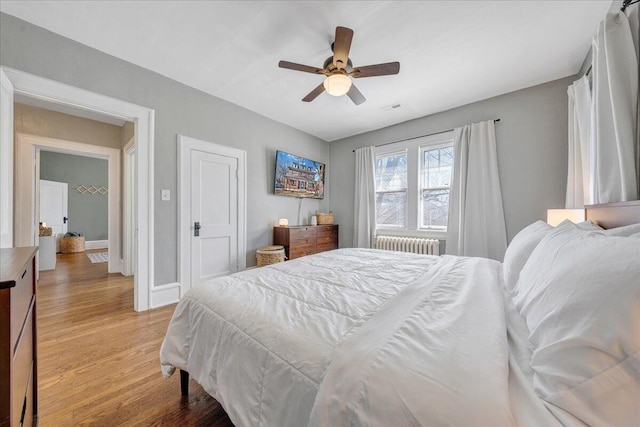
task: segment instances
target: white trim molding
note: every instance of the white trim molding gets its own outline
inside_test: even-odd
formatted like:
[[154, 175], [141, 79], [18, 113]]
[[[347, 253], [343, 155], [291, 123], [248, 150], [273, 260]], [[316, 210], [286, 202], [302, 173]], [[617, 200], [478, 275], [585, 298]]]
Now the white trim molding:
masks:
[[[133, 122], [135, 126], [134, 134], [136, 149], [136, 175], [134, 180], [136, 187], [136, 225], [138, 242], [136, 258], [138, 266], [134, 280], [134, 310], [139, 311], [149, 310], [151, 289], [154, 282], [154, 240], [153, 236], [154, 222], [154, 169], [153, 165], [154, 141], [154, 121], [155, 113], [152, 109], [120, 100], [7, 67], [0, 67], [13, 86], [13, 92], [28, 97], [85, 110]], [[0, 127], [4, 129], [13, 124], [13, 116], [8, 123], [0, 116]], [[0, 194], [12, 190], [3, 187]]]
[[152, 287], [151, 296], [150, 308], [156, 308], [171, 304], [178, 302], [181, 296], [181, 287], [180, 283], [176, 282]]
[[[107, 249], [109, 248], [109, 241], [107, 240], [96, 240], [92, 241], [85, 241], [85, 248], [86, 250]], [[118, 263], [120, 263], [120, 260], [118, 260]]]
[[13, 160], [14, 156], [13, 135], [13, 97], [14, 89], [10, 80], [3, 70], [0, 68], [0, 182], [0, 248], [10, 248], [14, 246], [13, 223]]
[[122, 214], [123, 222], [123, 242], [122, 246], [123, 250], [123, 261], [122, 274], [126, 276], [130, 276], [134, 274], [135, 268], [134, 264], [135, 241], [135, 189], [134, 185], [135, 167], [135, 147], [134, 138], [132, 137], [123, 148], [123, 210]]

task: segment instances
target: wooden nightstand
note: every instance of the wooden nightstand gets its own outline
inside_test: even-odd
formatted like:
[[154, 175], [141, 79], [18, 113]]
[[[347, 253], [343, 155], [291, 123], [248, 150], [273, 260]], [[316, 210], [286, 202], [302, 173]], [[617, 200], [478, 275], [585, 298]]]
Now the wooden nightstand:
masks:
[[302, 226], [280, 227], [274, 227], [273, 232], [273, 244], [284, 246], [287, 259], [293, 259], [338, 248], [338, 225], [332, 225]]

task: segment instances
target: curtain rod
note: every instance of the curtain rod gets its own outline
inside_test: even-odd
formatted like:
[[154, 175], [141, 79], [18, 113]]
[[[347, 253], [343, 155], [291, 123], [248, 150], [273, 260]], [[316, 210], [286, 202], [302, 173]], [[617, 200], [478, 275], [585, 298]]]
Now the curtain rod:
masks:
[[620, 10], [623, 12], [625, 12], [626, 8], [631, 5], [639, 2], [640, 0], [631, 1], [633, 0], [624, 0], [622, 6]]
[[[455, 129], [448, 129], [450, 130], [446, 130], [428, 134], [422, 135], [417, 136], [400, 140], [390, 142], [377, 145], [374, 146], [375, 148], [384, 146], [397, 143], [408, 141], [415, 139], [431, 136], [453, 131]], [[497, 119], [493, 119], [494, 123], [500, 122], [502, 120], [499, 118]], [[354, 148], [353, 152], [357, 151]]]

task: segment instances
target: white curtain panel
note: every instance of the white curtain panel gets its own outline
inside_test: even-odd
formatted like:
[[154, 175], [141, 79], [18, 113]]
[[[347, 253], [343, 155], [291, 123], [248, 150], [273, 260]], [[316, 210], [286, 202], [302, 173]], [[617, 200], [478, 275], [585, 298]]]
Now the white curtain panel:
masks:
[[[637, 57], [639, 62], [639, 75], [640, 73], [640, 4], [637, 3], [627, 8], [627, 14], [629, 22]], [[638, 107], [637, 116], [636, 151], [636, 167], [637, 181], [638, 195], [640, 199], [640, 86], [638, 89]]]
[[591, 183], [594, 203], [605, 203], [638, 199], [638, 175], [636, 169], [638, 137], [638, 64], [637, 49], [634, 43], [634, 33], [637, 29], [632, 30], [629, 18], [622, 12], [607, 15], [601, 23], [593, 43], [593, 97], [592, 120], [592, 172]]
[[480, 256], [502, 261], [507, 245], [506, 230], [498, 168], [494, 122], [491, 120], [454, 129], [454, 165], [450, 196], [446, 250], [447, 254], [469, 256]]
[[591, 95], [588, 77], [584, 76], [568, 87], [568, 169], [566, 199], [565, 208], [570, 209], [583, 208], [585, 204], [590, 204], [590, 147]]
[[363, 147], [355, 150], [355, 181], [354, 204], [354, 223], [353, 246], [357, 248], [371, 248], [375, 233], [376, 220], [375, 209], [375, 155], [373, 147]]

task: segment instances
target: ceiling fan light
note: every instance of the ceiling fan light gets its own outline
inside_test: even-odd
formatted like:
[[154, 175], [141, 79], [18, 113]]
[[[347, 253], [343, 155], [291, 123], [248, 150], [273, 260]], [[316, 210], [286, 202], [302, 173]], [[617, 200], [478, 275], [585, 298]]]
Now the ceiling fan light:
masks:
[[330, 95], [335, 96], [341, 96], [345, 94], [350, 90], [352, 83], [351, 79], [346, 74], [332, 74], [326, 78], [323, 84], [325, 89]]

